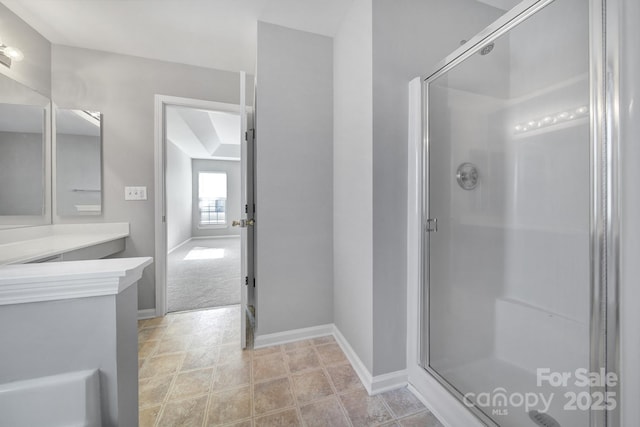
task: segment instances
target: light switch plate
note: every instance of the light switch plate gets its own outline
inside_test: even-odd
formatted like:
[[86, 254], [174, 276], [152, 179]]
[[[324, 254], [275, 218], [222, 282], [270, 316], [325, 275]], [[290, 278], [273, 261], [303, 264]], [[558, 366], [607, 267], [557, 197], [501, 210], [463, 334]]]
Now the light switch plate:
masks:
[[125, 186], [125, 200], [147, 200], [147, 186]]

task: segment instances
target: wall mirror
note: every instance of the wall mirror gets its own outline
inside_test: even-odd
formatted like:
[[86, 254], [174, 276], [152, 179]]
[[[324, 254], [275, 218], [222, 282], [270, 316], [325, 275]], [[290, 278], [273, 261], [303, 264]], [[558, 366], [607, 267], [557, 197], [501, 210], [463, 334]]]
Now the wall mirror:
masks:
[[0, 228], [11, 228], [32, 225], [42, 225], [51, 223], [50, 172], [50, 103], [48, 98], [4, 75], [0, 75]]
[[63, 109], [56, 109], [56, 213], [60, 216], [101, 215], [102, 195], [102, 133], [101, 129], [102, 116], [99, 112], [83, 110]]

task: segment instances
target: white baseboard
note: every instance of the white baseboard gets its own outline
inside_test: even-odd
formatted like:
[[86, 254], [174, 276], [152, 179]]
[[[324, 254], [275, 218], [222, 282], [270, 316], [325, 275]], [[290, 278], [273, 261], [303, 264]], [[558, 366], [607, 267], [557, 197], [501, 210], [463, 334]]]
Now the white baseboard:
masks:
[[345, 354], [369, 394], [372, 392], [371, 385], [373, 381], [372, 375], [345, 338], [337, 327], [334, 324], [333, 329], [334, 329], [333, 334], [336, 340]]
[[361, 360], [337, 327], [333, 324], [327, 324], [314, 327], [298, 329], [271, 334], [261, 335], [256, 336], [254, 346], [255, 349], [277, 345], [329, 335], [333, 335], [363, 384], [370, 395], [375, 395], [390, 390], [406, 386], [408, 383], [408, 374], [406, 370], [402, 370], [376, 376], [372, 375]]
[[373, 395], [400, 388], [408, 385], [408, 374], [406, 370], [397, 371], [385, 374], [374, 376], [372, 380], [370, 394]]
[[258, 335], [255, 337], [254, 348], [256, 349], [270, 346], [283, 344], [296, 341], [314, 338], [333, 334], [334, 327], [333, 324], [327, 324], [318, 326], [293, 330], [270, 334]]
[[170, 254], [179, 248], [186, 244], [190, 242], [193, 238], [189, 238], [187, 239], [181, 243], [180, 243], [172, 248], [168, 251], [168, 254]]
[[366, 389], [369, 395], [374, 395], [402, 387], [406, 386], [408, 382], [408, 375], [406, 370], [402, 370], [375, 376], [372, 375], [337, 327], [334, 324], [334, 336]]
[[237, 234], [231, 234], [227, 235], [222, 235], [202, 236], [194, 236], [190, 238], [193, 240], [197, 240], [216, 239], [237, 238], [241, 238], [241, 235]]
[[218, 239], [233, 238], [239, 238], [242, 236], [238, 235], [219, 235], [217, 236], [193, 236], [172, 248], [168, 251], [168, 254], [170, 254], [184, 245], [194, 240]]
[[145, 309], [141, 310], [138, 310], [138, 320], [140, 320], [152, 318], [156, 317], [156, 310], [154, 309]]

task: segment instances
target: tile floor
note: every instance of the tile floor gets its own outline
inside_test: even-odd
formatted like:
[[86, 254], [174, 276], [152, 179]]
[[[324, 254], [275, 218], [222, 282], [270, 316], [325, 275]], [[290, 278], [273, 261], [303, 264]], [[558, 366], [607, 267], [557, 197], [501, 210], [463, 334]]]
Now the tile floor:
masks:
[[139, 387], [140, 427], [191, 426], [203, 427], [218, 426], [252, 427], [275, 426], [279, 427], [290, 426], [353, 426], [440, 427], [438, 420], [405, 388], [388, 392], [372, 397], [368, 395], [335, 339], [329, 336], [256, 350], [240, 350], [240, 307], [230, 307], [170, 314], [165, 317], [140, 321], [138, 326], [139, 344]]

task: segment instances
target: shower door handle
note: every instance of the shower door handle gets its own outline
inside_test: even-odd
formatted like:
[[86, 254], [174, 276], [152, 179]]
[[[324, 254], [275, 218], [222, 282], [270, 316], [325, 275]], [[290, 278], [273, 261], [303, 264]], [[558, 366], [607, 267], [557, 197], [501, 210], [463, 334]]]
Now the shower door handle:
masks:
[[437, 218], [430, 218], [426, 220], [426, 223], [425, 232], [436, 232], [438, 231]]

